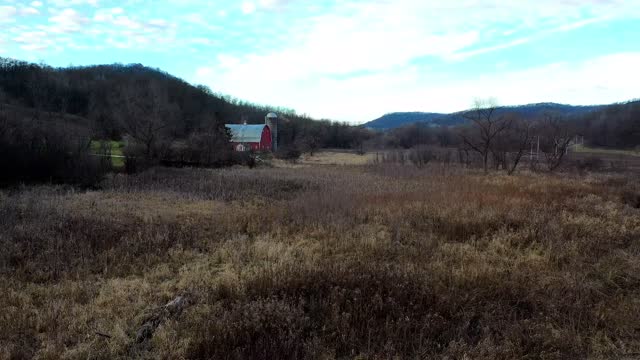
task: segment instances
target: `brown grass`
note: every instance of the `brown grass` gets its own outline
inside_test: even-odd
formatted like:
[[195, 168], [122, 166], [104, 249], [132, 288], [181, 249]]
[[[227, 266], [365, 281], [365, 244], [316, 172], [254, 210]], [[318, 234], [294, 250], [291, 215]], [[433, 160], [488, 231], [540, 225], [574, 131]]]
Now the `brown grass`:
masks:
[[[105, 183], [103, 191], [83, 192], [61, 187], [31, 187], [0, 194], [0, 358], [176, 358], [283, 359], [306, 358], [503, 358], [614, 358], [639, 356], [640, 340], [640, 210], [634, 204], [640, 189], [633, 178], [617, 175], [592, 175], [587, 178], [539, 175], [483, 176], [470, 171], [383, 165], [366, 167], [323, 167], [210, 170], [157, 169], [135, 176], [119, 175]], [[154, 310], [179, 295], [187, 296], [190, 305], [181, 313], [163, 320], [145, 345], [135, 344], [136, 332]]]
[[365, 165], [370, 163], [375, 157], [375, 153], [358, 154], [354, 152], [334, 151], [322, 151], [314, 153], [312, 157], [308, 154], [304, 154], [300, 162], [307, 165]]

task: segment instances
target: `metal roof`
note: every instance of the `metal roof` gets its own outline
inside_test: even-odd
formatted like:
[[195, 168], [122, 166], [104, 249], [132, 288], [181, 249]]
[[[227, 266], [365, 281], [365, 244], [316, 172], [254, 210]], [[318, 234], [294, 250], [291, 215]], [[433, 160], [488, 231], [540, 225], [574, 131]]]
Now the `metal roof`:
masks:
[[264, 124], [251, 125], [247, 124], [227, 124], [225, 125], [231, 132], [231, 141], [239, 143], [258, 143], [261, 141], [262, 133], [266, 125]]

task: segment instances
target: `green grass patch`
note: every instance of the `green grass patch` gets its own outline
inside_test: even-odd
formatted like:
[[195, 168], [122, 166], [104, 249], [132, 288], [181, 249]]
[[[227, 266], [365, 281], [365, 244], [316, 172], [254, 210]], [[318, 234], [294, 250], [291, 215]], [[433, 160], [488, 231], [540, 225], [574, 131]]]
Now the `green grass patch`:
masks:
[[111, 151], [112, 155], [123, 155], [123, 151], [124, 145], [122, 141], [116, 141], [110, 140], [112, 141], [102, 140], [95, 140], [91, 141], [91, 151], [94, 153], [99, 153], [103, 144], [107, 143], [111, 145]]
[[91, 153], [94, 154], [101, 154], [103, 151], [103, 145], [105, 144], [110, 145], [110, 149], [112, 157], [111, 159], [113, 168], [124, 168], [124, 161], [123, 154], [124, 144], [122, 141], [104, 140], [93, 140], [90, 145]]

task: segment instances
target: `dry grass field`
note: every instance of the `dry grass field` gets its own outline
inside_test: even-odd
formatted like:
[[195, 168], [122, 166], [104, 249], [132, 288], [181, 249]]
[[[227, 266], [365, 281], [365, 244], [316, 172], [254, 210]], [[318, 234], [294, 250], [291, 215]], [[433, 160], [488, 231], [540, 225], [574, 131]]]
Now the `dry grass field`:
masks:
[[585, 176], [526, 174], [510, 177], [431, 165], [419, 170], [408, 166], [372, 165], [208, 170], [198, 169], [152, 169], [136, 176], [116, 175], [95, 192], [48, 186], [28, 187], [0, 192], [0, 359], [111, 359], [132, 357], [154, 359], [314, 359], [357, 358], [528, 359], [640, 358], [640, 188], [635, 177], [622, 174]]
[[304, 154], [301, 160], [301, 164], [312, 165], [365, 165], [370, 163], [375, 160], [375, 153], [368, 153], [361, 155], [356, 154], [355, 152], [333, 151], [320, 151], [311, 156]]
[[579, 146], [574, 149], [575, 152], [584, 153], [596, 154], [609, 155], [622, 155], [640, 157], [640, 148], [633, 150], [625, 150], [605, 149], [595, 148], [583, 146]]

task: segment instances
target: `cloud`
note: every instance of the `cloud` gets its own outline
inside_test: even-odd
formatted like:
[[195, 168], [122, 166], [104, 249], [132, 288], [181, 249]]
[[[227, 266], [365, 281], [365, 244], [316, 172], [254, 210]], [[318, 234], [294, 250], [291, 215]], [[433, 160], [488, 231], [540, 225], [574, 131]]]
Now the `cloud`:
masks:
[[[175, 38], [175, 34], [176, 24], [165, 19], [155, 18], [147, 20], [128, 15], [122, 7], [111, 8], [99, 9], [94, 13], [93, 20], [98, 24], [103, 25], [103, 28], [96, 28], [92, 29], [93, 35], [106, 35], [105, 43], [120, 49], [154, 47], [155, 51], [155, 45], [162, 44], [166, 47], [162, 50], [168, 50], [167, 46], [174, 42]], [[186, 16], [187, 21], [193, 22], [199, 19], [202, 20], [197, 13]]]
[[[114, 51], [105, 62], [119, 61], [142, 54], [138, 61], [154, 66], [167, 66], [167, 70], [197, 82], [205, 82], [217, 90], [253, 101], [287, 106], [321, 117], [331, 117], [342, 120], [366, 120], [387, 111], [415, 109], [434, 110], [456, 110], [465, 106], [484, 89], [505, 101], [542, 97], [546, 92], [527, 91], [513, 85], [518, 82], [530, 86], [543, 86], [521, 68], [525, 63], [538, 71], [535, 76], [555, 76], [564, 81], [574, 81], [568, 76], [583, 67], [607, 72], [603, 65], [582, 63], [556, 64], [551, 69], [537, 59], [501, 59], [504, 49], [513, 48], [509, 55], [561, 32], [574, 31], [595, 23], [640, 18], [640, 2], [619, 0], [539, 0], [535, 1], [475, 0], [445, 1], [435, 0], [330, 0], [311, 3], [301, 0], [244, 0], [236, 2], [203, 2], [195, 0], [152, 1], [130, 0], [120, 2], [91, 0], [0, 1], [0, 36], [5, 40], [4, 49], [18, 54], [22, 51], [50, 51], [65, 49], [84, 50], [68, 53], [82, 57], [96, 49], [136, 49], [128, 52]], [[496, 71], [496, 64], [509, 60], [508, 66], [499, 66], [499, 71], [520, 70], [501, 74], [464, 73], [484, 60], [490, 63], [490, 71]], [[547, 92], [554, 95], [579, 94], [587, 100], [597, 86], [580, 82], [586, 90], [563, 88]], [[577, 44], [585, 55], [606, 54], [606, 48], [585, 50], [586, 44]], [[600, 83], [598, 89], [605, 99], [615, 90]], [[613, 66], [629, 66], [620, 59], [606, 58], [605, 62]], [[180, 67], [173, 61], [176, 53], [180, 55]], [[165, 57], [155, 56], [160, 51], [171, 53]], [[467, 81], [456, 80], [465, 76], [474, 78]], [[555, 61], [551, 55], [543, 61]]]
[[116, 8], [108, 8], [100, 9], [96, 11], [93, 17], [93, 20], [99, 22], [110, 22], [114, 20], [115, 16], [117, 16], [125, 12], [124, 11], [123, 9], [119, 7], [114, 7]]
[[640, 51], [602, 56], [573, 63], [557, 63], [533, 67], [525, 70], [515, 70], [478, 76], [463, 80], [445, 81], [436, 73], [423, 71], [415, 67], [407, 67], [397, 70], [379, 72], [351, 78], [341, 79], [324, 77], [307, 84], [291, 80], [265, 82], [260, 78], [227, 78], [212, 68], [199, 68], [195, 80], [199, 83], [209, 84], [219, 91], [232, 94], [246, 94], [246, 98], [259, 103], [277, 104], [294, 108], [299, 111], [317, 117], [361, 123], [395, 111], [424, 111], [451, 112], [467, 109], [475, 98], [493, 96], [503, 105], [511, 105], [551, 101], [575, 104], [596, 104], [617, 102], [637, 97], [636, 83], [640, 83], [640, 73], [634, 70], [640, 62]]
[[243, 2], [241, 6], [242, 13], [246, 15], [253, 13], [256, 11], [256, 5], [252, 2]]
[[241, 4], [241, 10], [243, 14], [248, 15], [253, 13], [259, 10], [280, 10], [284, 8], [284, 7], [292, 2], [291, 0], [258, 0], [257, 3], [252, 1], [246, 1]]
[[[471, 58], [540, 40], [555, 33], [575, 30], [597, 22], [640, 17], [640, 3], [631, 5], [620, 0], [548, 0], [513, 2], [497, 0], [446, 2], [431, 0], [378, 0], [374, 1], [341, 1], [331, 11], [289, 22], [286, 26], [287, 37], [284, 41], [257, 51], [221, 54], [211, 63], [201, 66], [194, 75], [194, 82], [205, 82], [221, 91], [262, 103], [282, 104], [321, 116], [329, 116], [344, 120], [362, 120], [376, 112], [420, 108], [421, 103], [453, 110], [464, 108], [474, 97], [485, 94], [476, 83], [457, 83], [452, 87], [446, 87], [454, 81], [429, 72], [429, 61], [467, 61]], [[270, 7], [293, 6], [296, 1], [263, 0], [244, 4], [246, 15]], [[501, 78], [495, 80], [506, 88], [513, 88], [512, 83]], [[441, 81], [437, 90], [427, 86], [435, 80]], [[504, 93], [506, 101], [519, 91]], [[439, 93], [448, 89], [450, 97], [444, 98]], [[269, 91], [255, 84], [269, 84]], [[390, 103], [398, 104], [396, 109], [388, 108]], [[574, 69], [569, 66], [562, 68], [570, 73]], [[428, 98], [439, 99], [431, 104]], [[427, 64], [417, 68], [416, 63]], [[519, 33], [517, 39], [510, 36]]]
[[84, 5], [90, 5], [96, 7], [98, 6], [99, 2], [99, 0], [49, 0], [49, 4], [53, 5], [60, 8], [64, 8], [73, 6]]
[[289, 0], [258, 0], [258, 4], [261, 9], [272, 10], [281, 10], [285, 9], [288, 5], [295, 3], [295, 1]]
[[75, 10], [71, 8], [67, 8], [59, 12], [53, 16], [49, 18], [50, 25], [49, 30], [55, 33], [62, 33], [77, 32], [81, 31], [86, 24], [89, 23], [89, 19]]
[[[346, 74], [358, 71], [374, 71], [403, 66], [418, 58], [429, 56], [458, 60], [523, 44], [539, 38], [543, 34], [574, 29], [602, 20], [605, 16], [584, 20], [581, 13], [596, 12], [589, 7], [583, 8], [579, 5], [590, 2], [540, 0], [544, 5], [530, 8], [531, 4], [511, 3], [495, 0], [458, 2], [445, 5], [440, 1], [426, 0], [379, 0], [374, 2], [344, 1], [337, 13], [325, 14], [289, 24], [288, 33], [297, 35], [275, 48], [261, 53], [249, 53], [239, 56], [238, 69], [226, 68], [220, 70], [241, 73], [250, 72], [254, 73], [265, 67], [276, 70], [286, 69], [286, 76], [298, 76], [295, 74]], [[492, 28], [522, 22], [537, 25], [533, 35], [524, 36], [517, 39], [498, 40], [497, 44], [476, 47], [487, 42], [486, 36]], [[259, 6], [273, 7], [291, 3], [291, 1], [273, 0], [258, 1]], [[242, 6], [244, 14], [253, 13], [257, 8], [253, 2], [244, 2]], [[603, 13], [612, 10], [607, 6], [617, 0], [592, 2], [604, 6]]]
[[13, 22], [18, 12], [16, 8], [13, 6], [0, 6], [0, 23], [5, 22]]
[[39, 51], [44, 50], [55, 44], [54, 41], [50, 38], [48, 33], [44, 31], [30, 31], [28, 32], [24, 32], [19, 35], [12, 40], [17, 43], [18, 43], [23, 50], [30, 51]]
[[36, 8], [32, 7], [25, 7], [20, 9], [20, 14], [25, 15], [36, 15], [40, 13]]
[[[29, 52], [51, 50], [61, 51], [65, 49], [83, 50], [103, 48], [105, 44], [118, 48], [156, 48], [158, 44], [162, 44], [161, 49], [169, 49], [175, 38], [175, 25], [166, 19], [156, 18], [144, 20], [125, 14], [125, 10], [120, 7], [97, 9], [92, 17], [87, 16], [88, 8], [66, 8], [62, 9], [54, 8], [49, 9], [50, 15], [47, 20], [32, 25], [24, 24], [13, 26], [8, 30], [16, 35], [10, 40], [21, 49]], [[55, 2], [59, 4], [92, 4], [98, 2], [92, 1], [69, 0]], [[16, 14], [21, 16], [36, 12], [37, 8], [29, 7], [20, 9]]]

